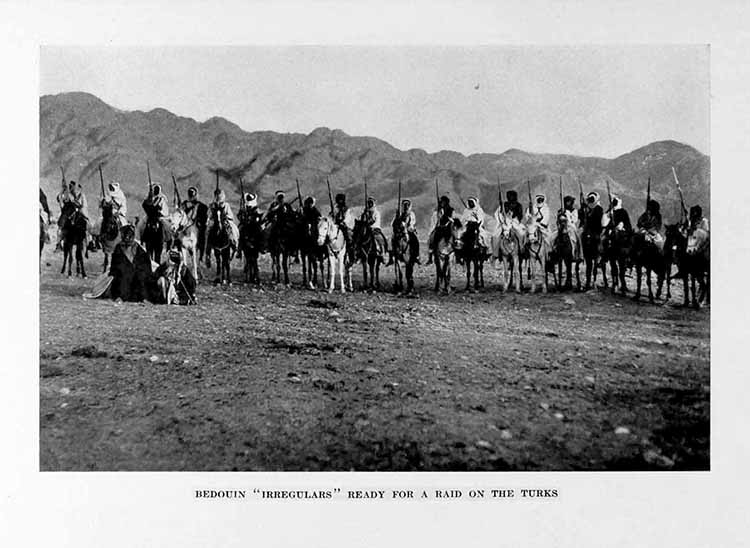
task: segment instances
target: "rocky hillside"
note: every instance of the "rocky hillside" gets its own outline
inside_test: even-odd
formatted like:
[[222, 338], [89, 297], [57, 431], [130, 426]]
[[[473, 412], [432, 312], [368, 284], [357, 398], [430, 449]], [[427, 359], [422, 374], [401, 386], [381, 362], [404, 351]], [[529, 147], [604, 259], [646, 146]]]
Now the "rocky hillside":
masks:
[[245, 189], [257, 192], [265, 206], [278, 188], [296, 194], [295, 180], [299, 179], [303, 195], [314, 194], [327, 212], [326, 178], [330, 180], [333, 192], [346, 192], [350, 205], [362, 205], [366, 180], [369, 194], [376, 198], [388, 219], [396, 207], [398, 181], [402, 182], [402, 196], [413, 199], [420, 224], [426, 225], [435, 203], [435, 180], [441, 193], [450, 193], [454, 202], [476, 193], [488, 214], [496, 208], [498, 179], [502, 190], [517, 188], [524, 204], [528, 201], [527, 180], [533, 193], [544, 191], [556, 208], [559, 202], [559, 182], [562, 177], [563, 192], [578, 197], [579, 181], [585, 191], [598, 190], [606, 203], [606, 181], [613, 192], [621, 195], [633, 215], [642, 211], [648, 177], [652, 179], [652, 195], [661, 202], [667, 220], [679, 215], [679, 198], [670, 169], [674, 166], [683, 188], [687, 206], [698, 203], [709, 211], [710, 159], [690, 146], [673, 141], [655, 142], [613, 159], [530, 153], [514, 149], [499, 153], [464, 155], [449, 150], [430, 154], [420, 149], [402, 151], [375, 137], [352, 137], [338, 129], [318, 128], [308, 135], [275, 133], [270, 131], [249, 132], [218, 116], [201, 123], [159, 108], [146, 112], [117, 110], [88, 93], [67, 93], [40, 98], [40, 184], [52, 199], [59, 190], [61, 165], [68, 178], [81, 181], [92, 205], [100, 191], [98, 167], [101, 163], [106, 180], [119, 180], [128, 197], [130, 217], [141, 213], [139, 204], [148, 190], [146, 163], [150, 164], [152, 180], [163, 183], [171, 197], [171, 174], [175, 175], [183, 197], [189, 185], [197, 186], [203, 199], [208, 200], [216, 183], [216, 172], [233, 205], [239, 202], [240, 175]]

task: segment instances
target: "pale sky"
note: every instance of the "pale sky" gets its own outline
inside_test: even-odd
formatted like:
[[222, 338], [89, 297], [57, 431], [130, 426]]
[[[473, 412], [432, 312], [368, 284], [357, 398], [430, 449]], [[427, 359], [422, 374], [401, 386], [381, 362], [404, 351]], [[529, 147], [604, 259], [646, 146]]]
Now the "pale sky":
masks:
[[126, 110], [148, 110], [158, 107], [201, 121], [219, 115], [249, 131], [264, 130], [307, 133], [320, 126], [340, 129], [350, 134], [379, 137], [400, 149], [421, 148], [431, 152], [447, 149], [469, 154], [479, 152], [498, 153], [513, 147], [538, 152], [614, 157], [656, 140], [674, 139], [709, 154], [709, 51], [707, 46], [465, 47], [298, 47], [65, 47], [42, 47], [41, 54], [40, 94], [80, 91], [90, 92], [114, 107]]

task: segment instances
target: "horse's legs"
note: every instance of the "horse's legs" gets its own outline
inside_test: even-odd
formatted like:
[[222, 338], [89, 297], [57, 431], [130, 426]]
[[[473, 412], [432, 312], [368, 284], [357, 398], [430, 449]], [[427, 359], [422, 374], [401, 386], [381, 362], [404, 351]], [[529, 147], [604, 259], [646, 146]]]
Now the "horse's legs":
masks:
[[652, 288], [652, 272], [649, 266], [646, 269], [646, 277], [648, 292], [649, 302], [653, 303], [654, 299]]
[[406, 263], [406, 271], [407, 289], [407, 293], [411, 293], [413, 291], [414, 287], [413, 273], [414, 269], [414, 263], [411, 259], [410, 261]]
[[451, 270], [450, 255], [446, 255], [444, 259], [444, 274], [443, 279], [446, 293], [450, 293]]
[[[576, 283], [576, 287], [577, 291], [581, 291], [580, 267], [580, 262], [576, 261], [575, 264]], [[594, 283], [595, 281], [595, 270], [594, 272]]]
[[351, 291], [351, 270], [346, 268], [345, 263], [345, 253], [342, 253], [339, 259], [339, 269], [341, 288], [341, 292], [345, 293], [347, 288], [345, 284], [346, 278], [348, 276], [348, 280]]
[[86, 246], [82, 240], [76, 247], [76, 253], [77, 273], [80, 268], [80, 273], [83, 279], [87, 278], [83, 256], [83, 251], [82, 247]]
[[625, 278], [626, 270], [626, 262], [624, 259], [616, 260], [617, 263], [619, 276], [620, 286], [620, 291], [622, 295], [627, 294], [628, 290]]
[[691, 289], [692, 305], [695, 309], [699, 308], [699, 304], [698, 300], [696, 296], [696, 279], [697, 275], [694, 271], [690, 274], [691, 280]]
[[545, 294], [548, 292], [548, 284], [547, 271], [546, 258], [542, 257], [540, 260], [539, 264], [542, 272], [544, 272], [543, 284], [542, 289], [542, 293]]
[[289, 259], [289, 255], [286, 249], [283, 253], [282, 258], [282, 264], [284, 275], [284, 283], [287, 287], [289, 284], [288, 267]]

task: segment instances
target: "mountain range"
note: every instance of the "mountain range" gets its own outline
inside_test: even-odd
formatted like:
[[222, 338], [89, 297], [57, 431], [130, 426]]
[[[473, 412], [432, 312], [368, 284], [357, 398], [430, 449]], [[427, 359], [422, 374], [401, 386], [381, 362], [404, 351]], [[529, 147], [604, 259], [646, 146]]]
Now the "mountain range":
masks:
[[600, 192], [603, 206], [607, 207], [607, 182], [612, 193], [620, 196], [633, 218], [643, 212], [649, 177], [652, 197], [660, 201], [666, 221], [678, 218], [680, 199], [672, 173], [673, 166], [682, 188], [686, 206], [701, 204], [705, 213], [710, 211], [710, 158], [688, 145], [668, 140], [651, 143], [613, 159], [555, 154], [541, 154], [512, 149], [499, 153], [463, 154], [452, 151], [429, 153], [420, 149], [400, 150], [377, 138], [350, 136], [340, 129], [317, 128], [309, 134], [266, 131], [248, 132], [224, 118], [214, 117], [202, 122], [176, 115], [160, 107], [147, 112], [118, 110], [89, 93], [75, 92], [40, 97], [40, 185], [52, 202], [59, 191], [62, 166], [67, 178], [81, 182], [88, 197], [92, 216], [101, 190], [98, 169], [101, 164], [105, 181], [118, 180], [128, 198], [128, 216], [142, 215], [140, 203], [148, 191], [147, 161], [153, 181], [160, 182], [171, 199], [173, 174], [183, 199], [189, 186], [197, 186], [201, 199], [209, 202], [219, 174], [219, 182], [236, 211], [240, 194], [240, 178], [245, 191], [257, 192], [262, 208], [270, 202], [276, 190], [285, 190], [289, 201], [297, 196], [296, 179], [304, 196], [314, 194], [323, 213], [329, 210], [326, 180], [330, 181], [332, 193], [344, 192], [351, 207], [363, 205], [366, 181], [368, 194], [376, 199], [385, 219], [390, 219], [396, 207], [399, 180], [402, 197], [411, 198], [420, 226], [426, 227], [435, 208], [436, 192], [449, 195], [460, 211], [461, 201], [474, 194], [489, 215], [498, 205], [498, 190], [517, 189], [521, 202], [527, 206], [529, 186], [532, 194], [544, 192], [552, 208], [559, 208], [560, 183], [564, 194], [579, 198], [579, 190]]

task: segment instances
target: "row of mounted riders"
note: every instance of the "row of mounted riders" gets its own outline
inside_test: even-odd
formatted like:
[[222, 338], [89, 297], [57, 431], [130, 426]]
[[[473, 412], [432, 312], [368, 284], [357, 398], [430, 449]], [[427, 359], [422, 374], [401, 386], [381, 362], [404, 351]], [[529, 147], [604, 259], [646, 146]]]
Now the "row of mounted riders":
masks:
[[[668, 226], [662, 235], [658, 202], [651, 200], [636, 229], [614, 223], [610, 210], [600, 230], [584, 221], [589, 209], [582, 208], [581, 228], [571, 226], [570, 203], [556, 214], [556, 230], [545, 227], [538, 202], [536, 214], [519, 215], [511, 202], [499, 208], [495, 215], [498, 225], [488, 242], [482, 227], [483, 213], [476, 220], [455, 218], [447, 196], [439, 200], [435, 226], [429, 238], [430, 260], [436, 267], [435, 291], [450, 291], [452, 257], [465, 266], [467, 291], [484, 286], [483, 263], [492, 258], [503, 264], [505, 292], [513, 284], [517, 292], [523, 290], [523, 273], [525, 269], [533, 293], [537, 288], [537, 275], [541, 273], [543, 293], [548, 290], [548, 274], [552, 273], [557, 288], [572, 288], [572, 269], [576, 274], [576, 289], [581, 289], [579, 262], [586, 264], [586, 289], [590, 288], [601, 268], [604, 287], [608, 287], [606, 268], [609, 264], [612, 278], [611, 290], [626, 294], [625, 272], [635, 267], [637, 280], [635, 299], [640, 299], [643, 272], [646, 276], [649, 301], [654, 301], [650, 274], [657, 275], [656, 299], [660, 298], [665, 280], [667, 300], [671, 297], [672, 270], [675, 265], [684, 284], [684, 303], [698, 307], [700, 302], [709, 302], [710, 249], [708, 231], [699, 228], [700, 208], [695, 206], [686, 220]], [[211, 203], [207, 226], [181, 206], [165, 219], [148, 208], [140, 239], [154, 262], [159, 262], [163, 251], [177, 248], [198, 280], [198, 261], [205, 259], [210, 268], [212, 253], [216, 261], [216, 283], [230, 283], [230, 261], [236, 256], [244, 256], [244, 278], [247, 283], [259, 284], [258, 255], [269, 251], [272, 258], [272, 282], [289, 284], [288, 269], [289, 257], [302, 262], [303, 282], [310, 289], [318, 286], [318, 273], [324, 278], [324, 265], [328, 265], [327, 290], [334, 291], [336, 270], [339, 274], [341, 291], [352, 290], [351, 267], [359, 261], [363, 267], [364, 288], [380, 289], [379, 269], [386, 262], [395, 264], [395, 291], [414, 291], [413, 267], [420, 261], [416, 232], [398, 220], [408, 213], [413, 217], [410, 201], [404, 199], [401, 214], [394, 219], [390, 251], [387, 239], [380, 229], [370, 225], [365, 214], [351, 224], [343, 195], [338, 195], [332, 216], [320, 215], [313, 198], [306, 199], [303, 207], [295, 211], [278, 192], [276, 201], [265, 215], [259, 213], [254, 196], [248, 195], [239, 212], [239, 229]], [[74, 208], [62, 212], [61, 236], [66, 260], [76, 244], [77, 272], [85, 276], [82, 252], [87, 235], [87, 223]], [[94, 238], [105, 252], [105, 261], [119, 234], [119, 221], [110, 208], [104, 207], [100, 234]], [[478, 207], [470, 198], [467, 211]], [[365, 213], [375, 205], [369, 199]]]

